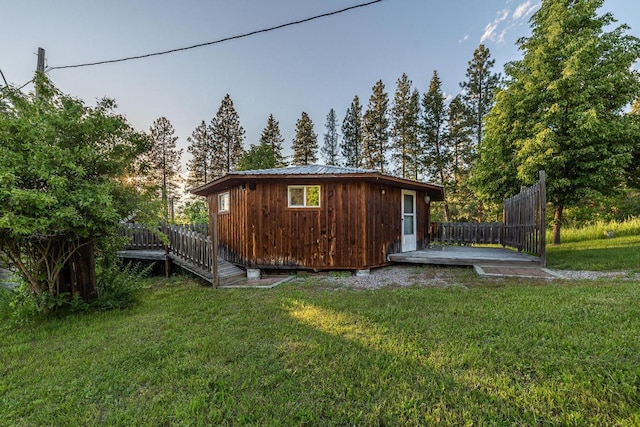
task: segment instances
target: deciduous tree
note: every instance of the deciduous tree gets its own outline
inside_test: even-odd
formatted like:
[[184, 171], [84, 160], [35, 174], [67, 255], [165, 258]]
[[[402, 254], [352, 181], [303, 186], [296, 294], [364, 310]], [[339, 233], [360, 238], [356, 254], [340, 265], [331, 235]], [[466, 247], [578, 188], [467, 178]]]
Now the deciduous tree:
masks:
[[536, 178], [539, 169], [547, 172], [547, 196], [554, 209], [554, 243], [559, 243], [563, 208], [577, 204], [595, 194], [608, 194], [620, 187], [632, 157], [632, 150], [637, 141], [637, 125], [624, 111], [640, 93], [640, 81], [632, 66], [640, 56], [640, 40], [627, 34], [628, 26], [613, 27], [615, 20], [610, 13], [598, 14], [604, 0], [543, 0], [541, 7], [531, 18], [532, 35], [517, 42], [524, 58], [506, 65], [507, 86], [497, 94], [496, 103], [485, 121], [486, 136], [480, 150], [481, 158], [477, 165], [480, 187], [486, 196], [499, 197], [515, 193], [521, 184], [531, 184]]
[[150, 137], [133, 129], [122, 116], [115, 113], [115, 103], [107, 99], [100, 100], [95, 107], [88, 107], [81, 101], [61, 93], [43, 75], [36, 75], [37, 94], [26, 95], [12, 87], [0, 88], [0, 210], [0, 256], [11, 262], [40, 304], [57, 306], [67, 297], [78, 296], [87, 301], [97, 297], [94, 249], [99, 246], [106, 250], [104, 243], [117, 234], [120, 221], [144, 209], [140, 194], [130, 178], [137, 174], [133, 160], [150, 148]]

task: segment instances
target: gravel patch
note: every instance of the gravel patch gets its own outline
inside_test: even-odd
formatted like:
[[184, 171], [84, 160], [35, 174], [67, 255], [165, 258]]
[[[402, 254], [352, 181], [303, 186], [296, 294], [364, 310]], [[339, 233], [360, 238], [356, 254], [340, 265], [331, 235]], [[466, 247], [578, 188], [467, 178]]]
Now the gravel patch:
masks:
[[631, 273], [623, 271], [605, 272], [600, 271], [560, 270], [552, 270], [563, 278], [567, 279], [582, 280], [586, 280], [609, 279], [614, 278], [632, 280], [640, 280], [640, 274], [636, 273]]
[[399, 266], [395, 266], [373, 269], [368, 276], [344, 275], [339, 273], [334, 275], [330, 274], [325, 274], [317, 276], [320, 282], [337, 287], [350, 288], [360, 290], [372, 290], [391, 287], [397, 287], [397, 288], [414, 286], [443, 288], [455, 286], [456, 287], [462, 287], [458, 284], [454, 284], [452, 269], [432, 267]]
[[[441, 288], [467, 288], [459, 282], [468, 283], [476, 276], [474, 270], [449, 267], [421, 266], [396, 265], [372, 270], [368, 276], [358, 276], [346, 273], [324, 273], [313, 276], [316, 283], [324, 284], [334, 289], [374, 290], [384, 288], [398, 288], [415, 286]], [[621, 271], [615, 272], [582, 271], [566, 270], [550, 270], [564, 279], [580, 280], [619, 279], [640, 281], [640, 274]], [[462, 281], [460, 274], [468, 274]], [[501, 280], [504, 278], [497, 278], [494, 280]]]

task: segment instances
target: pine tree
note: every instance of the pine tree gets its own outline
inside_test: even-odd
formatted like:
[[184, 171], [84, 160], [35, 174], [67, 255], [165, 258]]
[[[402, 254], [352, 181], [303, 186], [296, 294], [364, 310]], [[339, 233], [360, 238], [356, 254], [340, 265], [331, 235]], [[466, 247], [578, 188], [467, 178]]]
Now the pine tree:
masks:
[[396, 174], [404, 178], [417, 179], [419, 167], [418, 163], [419, 143], [418, 135], [419, 131], [418, 125], [420, 108], [419, 101], [419, 95], [417, 90], [411, 91], [412, 82], [404, 72], [397, 82], [396, 91], [394, 97], [394, 102], [391, 112], [392, 124], [391, 128], [392, 142], [392, 158], [396, 167]]
[[357, 95], [356, 95], [347, 111], [342, 124], [342, 135], [341, 152], [346, 167], [358, 168], [362, 167], [363, 145], [363, 129], [362, 108]]
[[485, 116], [490, 110], [494, 102], [495, 91], [499, 88], [500, 75], [491, 71], [496, 60], [490, 59], [490, 51], [481, 43], [478, 48], [474, 52], [473, 59], [468, 62], [468, 67], [466, 73], [467, 81], [459, 84], [464, 91], [463, 101], [469, 116], [468, 121], [474, 132], [476, 146], [480, 146], [483, 135], [483, 124]]
[[455, 221], [483, 221], [483, 208], [481, 202], [474, 195], [473, 191], [469, 185], [469, 174], [473, 159], [475, 159], [476, 151], [473, 135], [473, 131], [468, 122], [469, 115], [461, 95], [457, 95], [449, 104], [448, 109], [447, 138], [447, 145], [451, 151], [450, 182], [447, 191], [447, 201], [451, 218]]
[[216, 178], [230, 172], [236, 170], [238, 162], [244, 153], [243, 143], [245, 134], [244, 130], [240, 124], [239, 116], [234, 107], [233, 102], [228, 93], [223, 99], [216, 115], [212, 120], [209, 127], [214, 155], [212, 159], [212, 171]]
[[[442, 91], [441, 84], [437, 71], [434, 71], [428, 91], [423, 95], [422, 104], [422, 124], [421, 128], [423, 153], [424, 156], [423, 161], [424, 167], [431, 179], [437, 180], [444, 185], [446, 189], [450, 182], [451, 153], [447, 143], [446, 127], [448, 114], [444, 96]], [[447, 201], [445, 201], [444, 208], [445, 220], [449, 222], [450, 216]]]
[[335, 111], [332, 107], [327, 115], [325, 127], [326, 131], [324, 135], [324, 144], [321, 151], [327, 165], [332, 165], [334, 166], [339, 164], [338, 152], [339, 144], [338, 125]]
[[[287, 166], [287, 163], [282, 154], [282, 144], [284, 141], [279, 128], [279, 122], [275, 120], [273, 114], [270, 114], [265, 128], [263, 129], [260, 140], [261, 145], [264, 144], [270, 146], [275, 156], [275, 165], [272, 167], [278, 167], [278, 168]], [[261, 151], [265, 151], [262, 148]]]
[[172, 125], [168, 119], [164, 117], [159, 117], [151, 126], [150, 131], [153, 144], [152, 148], [145, 158], [145, 162], [149, 168], [149, 175], [152, 180], [152, 184], [156, 185], [160, 188], [164, 209], [165, 220], [169, 218], [169, 200], [179, 199], [178, 189], [180, 178], [182, 149], [178, 150], [176, 144], [178, 137], [174, 135], [175, 131]]
[[385, 91], [385, 87], [381, 79], [373, 87], [367, 110], [363, 117], [363, 154], [364, 164], [367, 168], [376, 170], [385, 173], [386, 157], [389, 146], [388, 96]]
[[204, 119], [199, 126], [193, 131], [191, 137], [187, 138], [189, 145], [187, 149], [192, 156], [187, 165], [188, 175], [187, 180], [187, 184], [191, 189], [205, 184], [213, 178], [210, 165], [212, 157], [210, 139], [206, 123]]
[[317, 136], [314, 132], [313, 127], [313, 123], [305, 111], [297, 121], [296, 126], [296, 135], [293, 140], [292, 148], [294, 153], [292, 163], [295, 165], [307, 165], [317, 163], [317, 153], [318, 147]]

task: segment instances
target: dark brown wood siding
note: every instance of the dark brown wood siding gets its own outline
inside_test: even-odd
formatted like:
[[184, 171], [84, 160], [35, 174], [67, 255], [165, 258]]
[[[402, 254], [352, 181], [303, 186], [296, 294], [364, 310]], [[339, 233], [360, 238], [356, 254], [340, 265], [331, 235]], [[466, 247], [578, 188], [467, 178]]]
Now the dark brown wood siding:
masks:
[[[257, 182], [253, 185], [238, 186], [230, 189], [230, 213], [219, 213], [218, 226], [220, 255], [232, 262], [258, 268], [360, 269], [388, 265], [387, 254], [401, 252], [401, 188], [356, 181], [346, 182], [334, 179], [307, 181], [294, 179], [278, 182]], [[288, 185], [321, 185], [320, 208], [288, 208]], [[428, 208], [424, 201], [425, 193], [417, 192], [417, 246], [422, 249], [428, 236]], [[209, 210], [216, 213], [218, 193], [209, 196]]]

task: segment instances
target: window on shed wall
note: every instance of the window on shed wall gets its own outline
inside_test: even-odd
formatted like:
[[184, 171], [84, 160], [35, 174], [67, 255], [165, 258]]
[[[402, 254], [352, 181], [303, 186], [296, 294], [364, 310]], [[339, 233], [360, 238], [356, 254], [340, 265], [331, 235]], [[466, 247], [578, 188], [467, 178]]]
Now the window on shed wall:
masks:
[[229, 192], [226, 192], [218, 194], [218, 212], [221, 213], [229, 212]]
[[312, 185], [310, 186], [288, 186], [288, 207], [320, 207], [320, 185]]

